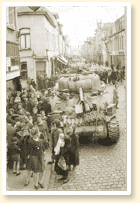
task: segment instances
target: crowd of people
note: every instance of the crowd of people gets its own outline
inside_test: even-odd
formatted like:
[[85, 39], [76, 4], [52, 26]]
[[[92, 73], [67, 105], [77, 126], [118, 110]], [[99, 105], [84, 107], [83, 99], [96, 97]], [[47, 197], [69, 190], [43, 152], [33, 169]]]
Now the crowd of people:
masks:
[[[48, 121], [47, 116], [51, 111], [51, 106], [49, 98], [49, 88], [47, 94], [45, 94], [45, 90], [41, 90], [41, 95], [37, 96], [36, 91], [32, 91], [33, 87], [30, 90], [22, 89], [22, 91], [12, 92], [7, 101], [7, 112], [6, 116], [7, 126], [7, 167], [13, 170], [13, 174], [17, 176], [22, 175], [21, 170], [26, 170], [27, 173], [26, 178], [24, 185], [25, 186], [29, 185], [32, 175], [34, 179], [34, 187], [36, 191], [39, 188], [44, 188], [44, 182], [46, 171], [46, 164], [50, 164], [55, 163], [55, 170], [58, 175], [62, 175], [64, 177], [62, 179], [64, 183], [68, 182], [68, 172], [73, 164], [74, 167], [79, 164], [78, 146], [79, 144], [78, 137], [75, 133], [73, 128], [69, 128], [65, 134], [61, 121], [56, 119], [51, 123]], [[48, 151], [49, 145], [52, 149], [52, 159], [47, 163], [45, 161], [46, 154]], [[65, 168], [63, 167], [64, 163], [67, 167]]]
[[[79, 155], [78, 151], [79, 145], [79, 137], [75, 133], [75, 128], [71, 126], [67, 129], [65, 125], [63, 126], [61, 121], [57, 119], [51, 122], [48, 118], [48, 114], [51, 113], [51, 102], [50, 104], [51, 89], [46, 87], [48, 91], [46, 95], [46, 89], [41, 90], [39, 96], [36, 91], [36, 86], [33, 81], [31, 81], [29, 90], [23, 88], [21, 91], [11, 92], [7, 100], [6, 110], [7, 134], [7, 167], [13, 170], [13, 174], [17, 176], [22, 175], [21, 170], [26, 170], [27, 173], [26, 178], [24, 185], [25, 186], [29, 185], [31, 177], [35, 178], [34, 179], [34, 187], [37, 191], [39, 187], [40, 188], [44, 188], [44, 182], [46, 171], [46, 164], [53, 164], [55, 165], [54, 169], [58, 175], [62, 175], [63, 184], [69, 182], [68, 174], [70, 170], [72, 170], [71, 166], [73, 166], [73, 171], [79, 163]], [[123, 68], [121, 71], [112, 67], [111, 72], [104, 71], [104, 75], [105, 83], [112, 83], [116, 85], [113, 91], [113, 103], [116, 103], [116, 107], [118, 108], [118, 103], [117, 82], [121, 82], [124, 78], [124, 73]], [[46, 163], [46, 154], [51, 147], [52, 153], [51, 160]]]
[[112, 82], [113, 86], [114, 84], [119, 82], [123, 83], [122, 82], [125, 78], [125, 68], [119, 69], [114, 68], [114, 65], [113, 67], [112, 65], [111, 70], [103, 70], [105, 71], [96, 70], [95, 72], [98, 76], [99, 74], [100, 80], [105, 82], [105, 84], [109, 83], [110, 85]]

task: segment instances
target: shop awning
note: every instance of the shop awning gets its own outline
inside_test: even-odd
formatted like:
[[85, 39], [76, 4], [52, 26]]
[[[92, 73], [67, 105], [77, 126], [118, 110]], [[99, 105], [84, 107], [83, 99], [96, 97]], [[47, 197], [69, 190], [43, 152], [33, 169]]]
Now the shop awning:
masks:
[[67, 65], [68, 61], [61, 55], [60, 54], [57, 58], [58, 62], [59, 61], [65, 65]]

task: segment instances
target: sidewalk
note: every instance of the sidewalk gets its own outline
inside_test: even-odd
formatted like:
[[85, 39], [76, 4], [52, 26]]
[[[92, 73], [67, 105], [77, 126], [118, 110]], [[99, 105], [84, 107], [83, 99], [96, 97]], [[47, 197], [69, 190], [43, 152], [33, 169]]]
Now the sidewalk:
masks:
[[[19, 171], [22, 173], [18, 176], [16, 176], [14, 175], [12, 170], [7, 169], [7, 182], [6, 180], [7, 186], [6, 184], [7, 191], [37, 191], [34, 188], [34, 181], [33, 176], [31, 179], [29, 185], [25, 187], [24, 185], [26, 178], [26, 172], [28, 171], [24, 170]], [[51, 154], [51, 150], [49, 148], [46, 154], [46, 173], [44, 183], [44, 185], [45, 186], [42, 190], [40, 187], [38, 191], [43, 191], [48, 190], [49, 184], [51, 173], [51, 171], [52, 165], [48, 165], [47, 162], [50, 161]]]

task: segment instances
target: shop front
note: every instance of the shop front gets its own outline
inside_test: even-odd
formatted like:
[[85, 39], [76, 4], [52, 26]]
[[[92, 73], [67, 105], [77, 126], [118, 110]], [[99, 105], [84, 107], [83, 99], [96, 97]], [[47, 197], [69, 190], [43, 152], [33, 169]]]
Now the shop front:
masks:
[[60, 70], [61, 71], [67, 66], [68, 62], [62, 55], [60, 55], [56, 57], [56, 72], [58, 72]]
[[11, 92], [12, 91], [21, 91], [20, 76], [20, 69], [19, 65], [20, 61], [19, 57], [7, 57], [6, 60], [6, 97], [8, 97], [8, 96]]

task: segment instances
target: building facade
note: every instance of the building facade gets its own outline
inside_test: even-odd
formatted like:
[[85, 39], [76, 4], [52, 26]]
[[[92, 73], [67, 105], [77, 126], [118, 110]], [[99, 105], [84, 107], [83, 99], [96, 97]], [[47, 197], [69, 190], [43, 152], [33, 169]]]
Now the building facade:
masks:
[[20, 65], [19, 48], [19, 32], [17, 22], [17, 12], [16, 7], [6, 7], [6, 89], [7, 97], [11, 90], [20, 90]]
[[[60, 32], [60, 25], [57, 20], [60, 17], [56, 14], [54, 14], [44, 7], [40, 7], [39, 6], [37, 10], [34, 10], [34, 7], [25, 7], [21, 6], [23, 7], [18, 7], [18, 23], [20, 34], [20, 46], [21, 76], [22, 80], [26, 81], [28, 77], [32, 79], [36, 82], [38, 77], [42, 76], [46, 73], [48, 77], [55, 76], [55, 74], [57, 66], [57, 57], [62, 54], [63, 54], [63, 38], [61, 33]], [[62, 64], [63, 60], [61, 60]]]
[[113, 65], [119, 68], [123, 68], [121, 67], [125, 66], [125, 39], [126, 35], [125, 28], [125, 17], [124, 15], [118, 19], [113, 23], [111, 24], [109, 28], [110, 28], [110, 35], [105, 37], [104, 41], [107, 53], [107, 59], [109, 63], [109, 66]]

